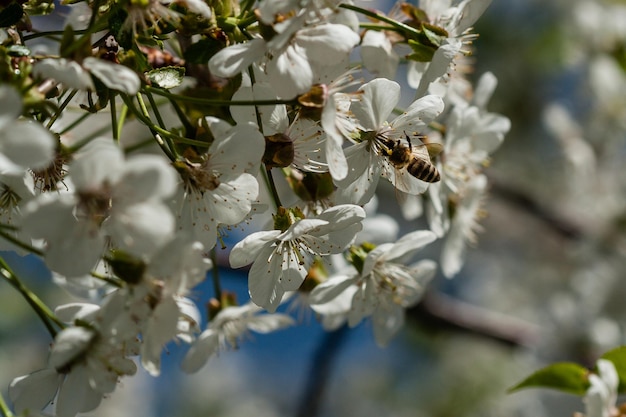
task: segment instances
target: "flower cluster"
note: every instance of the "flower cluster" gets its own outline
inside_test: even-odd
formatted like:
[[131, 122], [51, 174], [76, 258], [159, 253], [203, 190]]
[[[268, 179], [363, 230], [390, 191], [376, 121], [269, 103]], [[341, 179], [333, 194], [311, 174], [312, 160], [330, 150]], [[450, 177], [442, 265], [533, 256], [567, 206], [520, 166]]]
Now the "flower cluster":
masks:
[[[419, 250], [439, 238], [444, 239], [441, 272], [450, 278], [462, 269], [466, 242], [474, 240], [487, 178], [481, 172], [509, 129], [508, 119], [485, 109], [497, 82], [492, 73], [483, 74], [474, 90], [465, 71], [474, 36], [471, 27], [489, 4], [489, 0], [427, 1], [422, 8], [401, 2], [388, 16], [345, 1], [175, 1], [105, 1], [74, 5], [56, 53], [36, 53], [43, 32], [23, 29], [29, 13], [44, 12], [32, 2], [10, 4], [21, 12], [4, 16], [0, 37], [0, 165], [1, 202], [0, 244], [6, 249], [39, 255], [63, 286], [88, 300], [39, 311], [54, 336], [47, 368], [14, 380], [9, 393], [18, 412], [36, 412], [53, 403], [56, 415], [65, 417], [95, 409], [121, 377], [135, 374], [134, 356], [151, 375], [159, 375], [163, 347], [172, 340], [191, 344], [182, 369], [193, 373], [222, 348], [235, 347], [246, 331], [269, 332], [294, 324], [289, 316], [275, 311], [283, 304], [303, 299], [329, 330], [347, 322], [351, 327], [371, 317], [376, 341], [385, 346], [403, 325], [405, 309], [416, 304], [439, 268], [435, 260], [414, 258]], [[426, 213], [429, 230], [410, 231], [398, 239], [375, 220], [377, 214], [363, 208], [386, 188], [379, 186], [381, 177], [392, 189], [407, 220]], [[206, 276], [219, 258], [233, 268], [248, 267], [249, 302], [240, 304], [220, 287], [218, 271]], [[189, 294], [204, 279], [215, 280], [208, 323]], [[402, 53], [409, 70], [410, 92], [393, 79]], [[349, 63], [360, 49], [362, 65]], [[4, 265], [10, 279], [19, 279]], [[68, 399], [82, 392], [80, 402]], [[230, 247], [229, 256], [218, 254]], [[238, 243], [232, 239], [247, 233]]]

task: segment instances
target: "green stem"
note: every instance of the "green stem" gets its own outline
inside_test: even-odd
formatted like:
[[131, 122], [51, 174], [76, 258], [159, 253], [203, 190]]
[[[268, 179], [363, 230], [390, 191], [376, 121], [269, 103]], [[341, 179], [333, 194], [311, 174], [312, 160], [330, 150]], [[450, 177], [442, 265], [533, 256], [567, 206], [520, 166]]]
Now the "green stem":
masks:
[[81, 123], [87, 118], [93, 114], [85, 111], [84, 114], [80, 116], [75, 120], [59, 132], [58, 131], [59, 135], [62, 135], [68, 132], [77, 126]]
[[251, 25], [257, 22], [257, 17], [253, 14], [252, 14], [246, 18], [240, 20], [237, 25], [240, 29], [246, 28]]
[[116, 104], [115, 99], [115, 95], [113, 94], [109, 101], [110, 105], [111, 123], [112, 133], [114, 141], [119, 144], [119, 139], [120, 137], [118, 128], [119, 126], [117, 118]]
[[182, 143], [206, 147], [211, 146], [208, 143], [182, 137], [174, 134], [157, 126], [148, 118], [141, 114], [137, 108], [132, 103], [129, 98], [125, 96], [121, 96], [132, 113], [151, 130], [158, 143], [172, 161], [176, 160], [176, 157], [166, 148], [161, 135], [173, 139], [178, 143]]
[[223, 100], [205, 99], [180, 95], [175, 94], [149, 86], [145, 86], [143, 89], [148, 92], [170, 98], [176, 100], [197, 104], [211, 106], [254, 106], [269, 105], [292, 104], [296, 104], [298, 100], [288, 99], [290, 100], [281, 99], [248, 101], [244, 100], [235, 101], [231, 100]]
[[395, 27], [391, 27], [388, 25], [373, 24], [365, 23], [359, 23], [359, 28], [368, 30], [383, 31], [392, 31], [401, 32], [401, 30]]
[[26, 251], [39, 256], [44, 256], [44, 252], [38, 249], [33, 246], [23, 242], [10, 234], [4, 231], [4, 226], [0, 230], [0, 237], [10, 242], [20, 248], [26, 250]]
[[[348, 4], [341, 4], [339, 7], [359, 13], [383, 22], [387, 23], [397, 29], [408, 33], [412, 35], [411, 37], [413, 38], [421, 36], [421, 32], [412, 27], [400, 22], [398, 22], [382, 14], [366, 9], [356, 6]], [[389, 31], [389, 28], [385, 29]]]
[[4, 259], [5, 258], [0, 257], [0, 273], [13, 287], [17, 289], [40, 318], [53, 339], [56, 335], [57, 331], [54, 327], [55, 323], [62, 330], [65, 326], [43, 302], [31, 291], [24, 285], [14, 273]]
[[78, 90], [73, 90], [66, 98], [58, 109], [57, 111], [51, 118], [48, 122], [46, 126], [49, 130], [52, 126], [60, 116], [64, 110], [76, 94], [77, 94]]
[[159, 111], [158, 112], [158, 107], [156, 102], [154, 99], [153, 95], [148, 92], [146, 94], [150, 103], [151, 108], [157, 120], [158, 125], [162, 128], [166, 130], [166, 126], [162, 117]]
[[[25, 35], [22, 39], [24, 40], [22, 41], [27, 41], [41, 37], [51, 36], [58, 35], [63, 35], [65, 31], [61, 30], [57, 30], [59, 31], [47, 31], [37, 32], [29, 35]], [[75, 30], [74, 33], [77, 34], [82, 34], [86, 33], [90, 30], [88, 29], [85, 29], [81, 30]]]
[[[86, 30], [82, 31], [82, 36], [78, 39], [73, 42], [65, 51], [66, 56], [70, 55], [79, 47], [83, 46], [83, 40], [95, 33], [104, 30], [108, 29], [108, 20], [105, 15], [99, 22], [95, 23], [95, 18], [98, 13], [97, 11], [100, 5], [101, 1], [96, 1], [92, 6], [93, 13], [92, 14], [91, 20]], [[79, 31], [74, 32], [78, 33]]]
[[222, 301], [222, 292], [220, 279], [219, 274], [218, 262], [217, 261], [216, 247], [213, 247], [210, 253], [211, 260], [213, 264], [212, 271], [213, 289], [214, 287], [215, 297], [216, 299]]
[[15, 416], [11, 411], [6, 402], [1, 392], [0, 393], [0, 412], [3, 417], [15, 417]]
[[240, 18], [243, 18], [244, 15], [252, 10], [253, 6], [254, 6], [255, 0], [242, 0], [240, 4], [241, 9]]
[[[132, 101], [127, 95], [122, 94], [120, 95], [131, 112], [150, 129], [157, 143], [171, 161], [175, 161], [176, 157], [167, 146], [161, 136], [168, 137], [168, 138], [174, 136], [172, 133], [155, 125], [150, 119], [146, 109], [144, 107], [144, 113], [140, 112], [135, 106]], [[138, 94], [137, 96], [141, 105], [143, 102]]]
[[96, 279], [100, 280], [109, 284], [117, 288], [122, 288], [124, 285], [122, 281], [118, 279], [109, 277], [95, 273], [96, 272], [91, 272], [91, 276]]
[[178, 103], [173, 99], [169, 98], [169, 101], [175, 111], [185, 130], [185, 134], [187, 135], [194, 131], [195, 130], [193, 126], [189, 121], [184, 112]]
[[128, 105], [124, 104], [121, 109], [116, 128], [116, 134], [119, 139], [121, 136], [122, 129], [126, 119], [128, 112]]
[[265, 178], [268, 186], [270, 190], [275, 204], [277, 208], [282, 206], [273, 177], [273, 175], [271, 169], [268, 169], [264, 170], [266, 174]]

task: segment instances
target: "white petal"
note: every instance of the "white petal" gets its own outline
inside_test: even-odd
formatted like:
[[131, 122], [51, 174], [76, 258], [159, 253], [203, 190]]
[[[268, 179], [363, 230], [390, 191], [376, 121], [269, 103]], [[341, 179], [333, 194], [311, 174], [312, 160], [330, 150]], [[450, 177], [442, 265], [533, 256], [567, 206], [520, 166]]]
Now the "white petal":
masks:
[[335, 123], [336, 114], [335, 99], [333, 94], [328, 99], [328, 101], [322, 112], [322, 116], [321, 123], [327, 135], [327, 139], [325, 145], [326, 159], [328, 163], [330, 172], [334, 180], [338, 181], [344, 179], [348, 172], [348, 166], [346, 158], [343, 151], [343, 145], [344, 139]]
[[444, 102], [440, 97], [433, 95], [427, 95], [415, 101], [400, 115], [391, 122], [392, 127], [400, 132], [405, 132], [407, 135], [411, 136], [423, 129], [429, 123], [437, 117], [444, 110]]
[[398, 55], [393, 49], [392, 45], [388, 37], [383, 32], [368, 30], [364, 36], [361, 45], [361, 56], [363, 60], [363, 64], [368, 70], [381, 77], [389, 79], [394, 79], [400, 59]]
[[337, 275], [323, 282], [315, 287], [311, 292], [309, 296], [309, 300], [312, 305], [328, 303], [335, 298], [349, 287], [355, 283], [358, 278], [357, 276], [347, 275]]
[[57, 334], [50, 355], [49, 364], [56, 369], [61, 369], [70, 364], [81, 355], [83, 354], [96, 336], [96, 333], [84, 327], [68, 327]]
[[231, 225], [241, 222], [249, 213], [252, 207], [252, 201], [255, 200], [258, 194], [258, 184], [256, 178], [250, 174], [244, 173], [239, 174], [228, 174], [220, 177], [221, 184], [211, 193], [205, 193], [205, 199], [210, 212], [214, 215], [215, 221], [222, 224]]
[[405, 235], [396, 242], [394, 244], [391, 249], [382, 256], [385, 261], [396, 261], [402, 258], [406, 255], [419, 250], [436, 240], [437, 238], [436, 234], [431, 231], [425, 230], [420, 231], [416, 231]]
[[184, 372], [191, 373], [198, 371], [212, 356], [218, 352], [219, 348], [219, 335], [214, 329], [208, 329], [200, 335], [194, 344], [190, 348], [181, 364], [181, 368]]
[[307, 27], [299, 31], [296, 36], [296, 42], [303, 47], [310, 60], [318, 62], [324, 65], [331, 65], [341, 60], [350, 53], [354, 47], [360, 42], [360, 36], [347, 26], [341, 24], [325, 23], [311, 27]]
[[391, 339], [402, 327], [404, 323], [404, 309], [401, 307], [391, 303], [386, 309], [377, 309], [372, 316], [374, 335], [377, 345], [381, 347], [387, 346]]
[[124, 165], [124, 157], [122, 152], [112, 139], [100, 137], [94, 139], [82, 148], [78, 156], [69, 166], [69, 171], [74, 184], [78, 190], [85, 190], [90, 191], [100, 188], [104, 182], [111, 184], [115, 183], [121, 175]]
[[128, 159], [124, 165], [122, 176], [114, 192], [114, 196], [118, 196], [127, 201], [139, 202], [151, 199], [160, 199], [172, 196], [176, 190], [179, 181], [179, 177], [174, 169], [162, 158], [152, 155], [137, 155]]
[[59, 305], [54, 311], [58, 318], [63, 321], [69, 323], [77, 319], [83, 320], [89, 322], [94, 318], [96, 313], [100, 310], [100, 306], [96, 304], [84, 303], [68, 303], [70, 304]]
[[445, 74], [461, 46], [460, 41], [459, 42], [444, 45], [438, 48], [433, 57], [431, 62], [427, 67], [420, 80], [420, 83], [416, 91], [416, 97], [420, 97], [426, 94], [431, 83], [440, 77]]
[[265, 246], [269, 244], [277, 238], [282, 233], [276, 229], [271, 231], [263, 231], [254, 233], [248, 236], [234, 246], [229, 255], [229, 261], [232, 268], [239, 268], [251, 264], [259, 255]]
[[400, 98], [400, 85], [394, 81], [389, 80], [382, 78], [377, 78], [363, 85], [361, 89], [364, 93], [359, 96], [359, 100], [352, 104], [351, 109], [355, 116], [366, 130], [377, 131], [382, 127], [398, 102]]
[[285, 256], [282, 266], [282, 273], [280, 277], [280, 285], [283, 291], [296, 291], [303, 283], [311, 263], [307, 259], [303, 265], [295, 255], [294, 251], [289, 251], [289, 256]]
[[482, 110], [486, 109], [487, 104], [491, 98], [494, 91], [497, 85], [498, 81], [495, 75], [491, 72], [487, 72], [482, 75], [478, 81], [474, 90], [474, 94], [472, 100], [473, 104]]
[[217, 138], [208, 151], [212, 155], [210, 163], [211, 169], [224, 173], [228, 173], [232, 174], [246, 172], [256, 175], [258, 170], [265, 147], [265, 139], [256, 126], [251, 124], [244, 124], [231, 128], [227, 135]]
[[212, 74], [222, 77], [232, 77], [242, 72], [251, 64], [259, 60], [265, 55], [266, 49], [266, 44], [264, 40], [260, 39], [254, 39], [244, 43], [233, 45], [221, 50], [210, 59], [209, 64], [209, 68]]
[[22, 167], [26, 167], [34, 169], [39, 169], [47, 167], [52, 161], [54, 157], [57, 142], [50, 132], [37, 122], [31, 121], [21, 121], [12, 123], [10, 126], [3, 127], [0, 136], [0, 151], [9, 159], [14, 163]]
[[265, 314], [261, 315], [257, 315], [248, 320], [247, 326], [249, 329], [258, 333], [269, 333], [273, 331], [285, 328], [295, 324], [295, 320], [291, 317], [285, 314]]
[[64, 58], [48, 58], [36, 62], [33, 66], [33, 73], [35, 77], [44, 78], [51, 78], [63, 84], [67, 88], [95, 91], [95, 87], [92, 79], [89, 73], [79, 64], [75, 61], [68, 60]]
[[[333, 327], [337, 324], [343, 324], [347, 318], [347, 314], [351, 308], [354, 295], [358, 288], [357, 286], [349, 286], [330, 301], [323, 304], [312, 304], [311, 307], [316, 313], [324, 316], [323, 322], [325, 330], [329, 328], [327, 326]], [[329, 318], [333, 316], [337, 316], [335, 319]]]
[[282, 98], [292, 98], [299, 94], [307, 92], [313, 83], [313, 73], [304, 49], [297, 45], [289, 45], [285, 51], [273, 59], [267, 64], [266, 69], [268, 80], [275, 89], [278, 96]]
[[49, 268], [69, 278], [79, 277], [89, 273], [97, 264], [103, 252], [105, 240], [103, 235], [99, 231], [95, 231], [92, 226], [84, 222], [75, 222], [65, 229], [66, 236], [57, 240], [47, 240], [46, 263]]
[[490, 5], [492, 0], [467, 0], [461, 4], [457, 7], [462, 7], [462, 16], [458, 24], [456, 29], [456, 33], [460, 35], [461, 34], [472, 26], [473, 26], [480, 16], [482, 16], [487, 7]]
[[144, 368], [153, 376], [158, 376], [160, 373], [161, 355], [164, 345], [172, 339], [176, 335], [179, 312], [176, 302], [171, 297], [158, 304], [150, 316], [142, 331], [143, 341], [141, 349], [141, 362]]
[[372, 290], [373, 285], [361, 285], [354, 294], [352, 299], [351, 308], [348, 314], [348, 324], [350, 327], [354, 327], [361, 322], [362, 319], [371, 315], [374, 311], [377, 302], [376, 297]]
[[[260, 117], [263, 128], [263, 132], [266, 137], [286, 130], [289, 122], [285, 105], [266, 106], [231, 106], [230, 111], [231, 115], [238, 125], [244, 125], [248, 123], [257, 124], [257, 110]], [[277, 98], [276, 93], [269, 83], [262, 82], [258, 82], [252, 86], [242, 86], [232, 97], [232, 101], [245, 100], [268, 100]], [[238, 142], [239, 147], [241, 142]]]
[[83, 366], [79, 366], [72, 370], [66, 378], [59, 392], [56, 404], [56, 417], [73, 417], [80, 412], [86, 412], [95, 409], [100, 403], [102, 398], [102, 394], [97, 392], [92, 389], [89, 383], [88, 377]]
[[328, 225], [328, 221], [316, 218], [311, 219], [305, 219], [298, 221], [289, 227], [289, 229], [287, 230], [278, 237], [280, 240], [285, 241], [297, 239], [306, 233], [316, 228], [320, 227], [324, 225]]
[[87, 69], [106, 86], [111, 89], [120, 91], [132, 95], [137, 94], [141, 86], [141, 81], [135, 72], [125, 66], [100, 59], [92, 57], [88, 57], [83, 60], [83, 66]]
[[46, 405], [52, 401], [64, 376], [50, 368], [37, 371], [27, 375], [16, 378], [12, 381], [9, 387], [9, 396], [17, 413], [21, 413], [27, 410], [34, 411], [43, 409]]
[[261, 252], [253, 264], [249, 274], [248, 284], [250, 296], [252, 301], [259, 306], [266, 308], [270, 312], [275, 312], [285, 292], [279, 281], [284, 273], [283, 268], [283, 257], [274, 253], [274, 247], [265, 247]]
[[[364, 142], [347, 149], [346, 153], [349, 169], [348, 174], [344, 180], [338, 181], [338, 187], [336, 194], [338, 202], [347, 203], [347, 202], [359, 205], [363, 205], [367, 203], [375, 193], [377, 185], [380, 179], [382, 169], [377, 156], [370, 152], [359, 152], [351, 153], [352, 149], [367, 144]], [[348, 181], [362, 169], [360, 175], [352, 182]]]
[[3, 85], [0, 88], [0, 129], [4, 130], [10, 128], [10, 124], [19, 117], [22, 111], [22, 98], [16, 89], [11, 86]]
[[150, 256], [171, 238], [175, 229], [175, 220], [173, 215], [166, 205], [155, 202], [146, 202], [124, 207], [113, 207], [109, 218], [103, 223], [103, 227], [111, 236], [115, 244], [133, 254], [140, 256]]

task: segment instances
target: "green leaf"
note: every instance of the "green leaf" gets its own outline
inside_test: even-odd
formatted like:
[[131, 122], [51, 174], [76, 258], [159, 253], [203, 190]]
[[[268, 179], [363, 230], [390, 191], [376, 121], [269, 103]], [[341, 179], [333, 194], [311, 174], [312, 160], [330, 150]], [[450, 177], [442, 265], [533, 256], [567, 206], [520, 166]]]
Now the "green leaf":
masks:
[[601, 358], [611, 361], [614, 365], [619, 377], [619, 383], [618, 392], [622, 393], [626, 391], [626, 346], [622, 346], [611, 350], [603, 354]]
[[441, 46], [442, 42], [447, 36], [440, 34], [442, 33], [437, 33], [439, 28], [435, 26], [430, 25], [422, 24], [422, 32], [433, 45], [437, 47]]
[[514, 392], [526, 388], [550, 388], [577, 395], [584, 395], [590, 385], [588, 379], [589, 371], [582, 366], [574, 363], [568, 363], [564, 362], [553, 364], [537, 371], [507, 391]]
[[23, 11], [22, 6], [16, 2], [12, 2], [0, 11], [0, 28], [9, 27], [18, 23], [23, 15]]
[[178, 86], [182, 83], [185, 72], [184, 67], [170, 66], [152, 70], [147, 73], [147, 77], [151, 82], [159, 87], [166, 89], [170, 89]]
[[413, 49], [413, 53], [407, 56], [407, 59], [419, 62], [431, 62], [436, 49], [431, 48], [433, 47], [426, 46], [416, 41], [409, 39], [408, 42], [409, 46]]

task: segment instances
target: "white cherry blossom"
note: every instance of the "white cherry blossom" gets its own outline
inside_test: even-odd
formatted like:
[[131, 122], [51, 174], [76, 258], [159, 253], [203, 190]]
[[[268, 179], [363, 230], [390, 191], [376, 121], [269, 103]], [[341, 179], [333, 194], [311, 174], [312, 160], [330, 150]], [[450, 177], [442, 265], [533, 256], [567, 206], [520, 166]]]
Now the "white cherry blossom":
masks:
[[585, 417], [609, 417], [620, 414], [616, 407], [616, 403], [618, 392], [619, 376], [614, 365], [611, 361], [604, 359], [599, 359], [596, 364], [598, 372], [589, 374], [589, 379], [590, 385], [585, 395], [584, 400], [586, 410]]
[[477, 36], [470, 31], [472, 26], [484, 12], [492, 0], [464, 0], [453, 6], [450, 1], [443, 1], [421, 0], [420, 7], [426, 12], [431, 24], [441, 27], [447, 32], [447, 36], [442, 40], [442, 44], [435, 52], [431, 62], [424, 63], [410, 62], [408, 73], [408, 81], [411, 86], [417, 89], [416, 98], [429, 91], [430, 85], [444, 77], [455, 59], [460, 59], [464, 55], [469, 54], [468, 47]]
[[25, 231], [35, 238], [43, 238], [46, 243], [46, 262], [51, 269], [70, 278], [88, 273], [105, 251], [109, 239], [113, 246], [140, 257], [149, 257], [165, 242], [169, 239], [175, 228], [174, 219], [164, 200], [173, 194], [176, 184], [175, 172], [162, 158], [152, 155], [138, 155], [125, 159], [121, 151], [110, 138], [96, 138], [82, 149], [81, 153], [69, 167], [69, 172], [76, 190], [55, 194], [46, 193], [29, 202], [25, 208], [25, 220], [23, 224]]
[[[233, 247], [229, 257], [232, 268], [239, 268], [252, 263], [249, 275], [249, 290], [252, 301], [273, 313], [280, 303], [285, 292], [296, 290], [300, 287], [305, 278], [314, 256], [323, 256], [342, 252], [353, 240], [357, 232], [361, 230], [361, 221], [366, 215], [361, 207], [347, 204], [329, 208], [313, 218], [296, 219], [284, 230], [261, 231], [249, 235]], [[279, 213], [279, 216], [293, 217], [288, 213]]]
[[13, 87], [6, 85], [0, 85], [0, 172], [18, 174], [23, 173], [27, 168], [34, 169], [44, 168], [53, 161], [57, 142], [50, 132], [40, 124], [32, 120], [23, 119], [19, 118], [22, 111], [22, 98]]
[[279, 313], [269, 314], [259, 314], [264, 310], [251, 302], [241, 306], [231, 306], [223, 308], [210, 322], [206, 330], [202, 332], [192, 345], [181, 365], [185, 372], [194, 372], [198, 370], [212, 357], [228, 347], [236, 348], [241, 338], [251, 331], [259, 333], [267, 333], [287, 327], [294, 324], [294, 320], [288, 315]]
[[[321, 64], [329, 65], [344, 59], [359, 41], [359, 36], [347, 26], [341, 24], [323, 23], [302, 27], [295, 25], [286, 29], [270, 40], [256, 39], [243, 44], [238, 44], [225, 48], [212, 57], [209, 63], [211, 72], [221, 77], [232, 77], [240, 73], [253, 63], [262, 63], [269, 83], [273, 86], [278, 96], [284, 98], [292, 98], [309, 90], [314, 81], [315, 77], [309, 61], [315, 61]], [[269, 60], [265, 60], [265, 56], [271, 56]], [[282, 25], [288, 25], [289, 20]]]
[[410, 266], [405, 265], [421, 249], [436, 239], [436, 235], [429, 231], [417, 231], [405, 235], [396, 242], [379, 245], [368, 253], [364, 260], [361, 273], [341, 274], [332, 277], [314, 288], [310, 296], [312, 307], [318, 314], [330, 314], [334, 323], [342, 317], [352, 328], [368, 317], [372, 317], [375, 339], [380, 346], [385, 346], [404, 324], [404, 309], [416, 304], [420, 300], [426, 285], [433, 277], [436, 270], [436, 263], [430, 260], [422, 260]]
[[425, 96], [415, 101], [400, 115], [388, 123], [387, 119], [400, 99], [400, 86], [396, 82], [380, 78], [363, 85], [359, 99], [352, 103], [351, 109], [355, 119], [355, 130], [359, 131], [361, 141], [347, 148], [345, 152], [349, 167], [349, 171], [345, 179], [336, 182], [341, 187], [338, 191], [339, 201], [348, 201], [358, 204], [363, 204], [372, 198], [381, 175], [389, 179], [398, 190], [410, 194], [421, 194], [427, 189], [428, 183], [417, 179], [404, 170], [396, 170], [389, 161], [388, 154], [383, 150], [393, 144], [402, 143], [408, 147], [406, 136], [416, 136], [427, 129], [427, 125], [443, 111], [444, 103], [440, 97], [432, 95]]
[[253, 202], [257, 199], [259, 187], [256, 177], [251, 172], [257, 174], [264, 148], [264, 139], [256, 127], [250, 124], [232, 126], [225, 122], [209, 116], [207, 121], [215, 139], [209, 148], [207, 154], [199, 156], [198, 160], [188, 160], [178, 164], [181, 180], [174, 201], [174, 210], [178, 217], [178, 229], [193, 233], [193, 239], [200, 241], [208, 251], [216, 245], [219, 225], [234, 225], [244, 220], [251, 210]]

